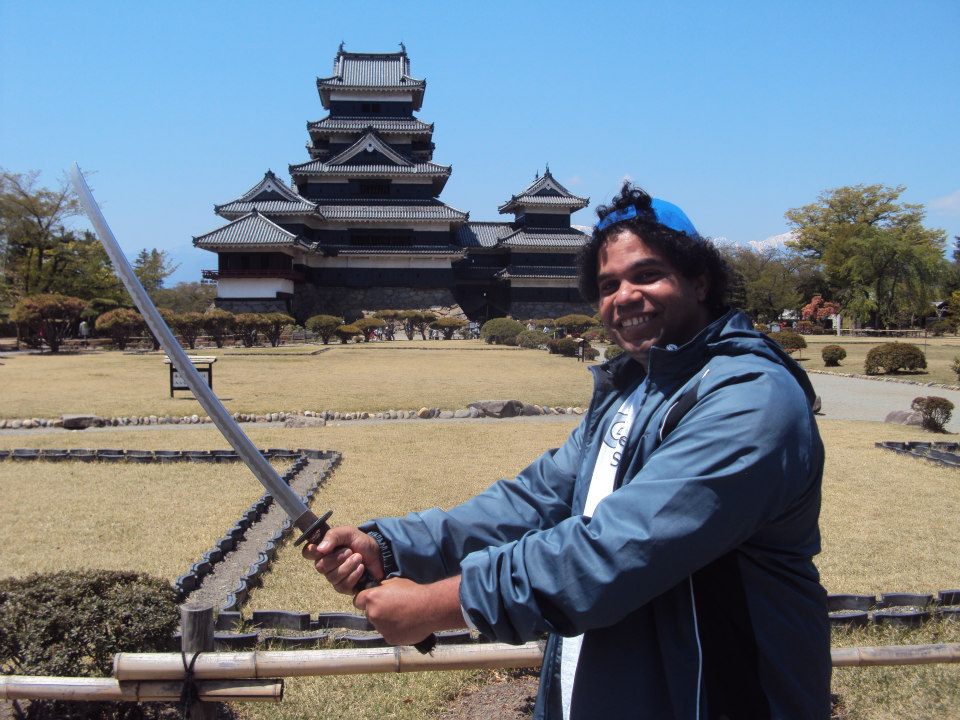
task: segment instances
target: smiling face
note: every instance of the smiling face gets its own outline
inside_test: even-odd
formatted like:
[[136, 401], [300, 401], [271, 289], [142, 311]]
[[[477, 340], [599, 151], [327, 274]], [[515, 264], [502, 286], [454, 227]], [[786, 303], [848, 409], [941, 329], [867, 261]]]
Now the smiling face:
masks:
[[600, 317], [607, 334], [646, 369], [651, 346], [680, 345], [690, 340], [711, 321], [712, 317], [705, 302], [708, 288], [707, 277], [686, 278], [656, 249], [649, 246], [632, 231], [624, 230], [606, 240], [600, 248], [598, 258], [598, 279]]

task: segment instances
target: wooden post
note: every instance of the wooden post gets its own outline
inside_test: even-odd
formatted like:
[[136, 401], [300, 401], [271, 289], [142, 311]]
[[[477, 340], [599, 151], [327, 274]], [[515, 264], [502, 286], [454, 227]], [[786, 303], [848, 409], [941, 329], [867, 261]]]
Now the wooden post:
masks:
[[[213, 607], [185, 604], [180, 607], [181, 615], [182, 649], [186, 656], [186, 660], [189, 664], [197, 652], [211, 652], [215, 650], [214, 632], [215, 628], [214, 623]], [[217, 712], [217, 704], [194, 700], [190, 706], [190, 720], [215, 720]]]

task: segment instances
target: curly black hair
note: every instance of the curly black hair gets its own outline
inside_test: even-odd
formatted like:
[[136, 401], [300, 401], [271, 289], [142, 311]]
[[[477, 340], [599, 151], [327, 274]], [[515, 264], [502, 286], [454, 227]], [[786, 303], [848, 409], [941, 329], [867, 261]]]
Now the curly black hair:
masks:
[[651, 196], [627, 180], [609, 205], [601, 205], [595, 210], [600, 221], [612, 213], [631, 207], [636, 208], [636, 216], [612, 223], [601, 229], [595, 228], [590, 240], [583, 246], [578, 257], [580, 293], [587, 302], [595, 304], [599, 299], [599, 289], [597, 281], [599, 251], [607, 239], [624, 231], [632, 231], [648, 245], [663, 254], [682, 276], [691, 279], [707, 274], [708, 292], [705, 303], [714, 315], [719, 316], [726, 308], [726, 299], [729, 282], [728, 266], [712, 242], [698, 234], [692, 235], [669, 228], [658, 221], [651, 204]]

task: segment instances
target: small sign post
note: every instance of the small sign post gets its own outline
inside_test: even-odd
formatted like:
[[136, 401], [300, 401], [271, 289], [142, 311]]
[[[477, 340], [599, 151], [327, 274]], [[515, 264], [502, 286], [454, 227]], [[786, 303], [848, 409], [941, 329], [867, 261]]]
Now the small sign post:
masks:
[[[206, 376], [208, 385], [212, 390], [212, 365], [218, 358], [214, 356], [187, 356], [198, 372]], [[172, 363], [169, 357], [165, 357], [165, 363], [169, 365], [170, 377], [170, 398], [174, 397], [174, 390], [190, 390], [189, 386], [179, 372]]]

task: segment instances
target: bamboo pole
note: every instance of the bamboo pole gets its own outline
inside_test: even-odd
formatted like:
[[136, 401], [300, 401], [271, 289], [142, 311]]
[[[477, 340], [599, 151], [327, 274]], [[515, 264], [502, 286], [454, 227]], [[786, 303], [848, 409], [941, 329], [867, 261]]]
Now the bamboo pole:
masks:
[[[183, 684], [179, 681], [144, 681], [122, 682], [112, 678], [22, 676], [0, 676], [0, 700], [29, 699], [34, 700], [97, 701], [126, 701], [133, 702], [176, 701], [180, 699]], [[281, 702], [283, 695], [284, 681], [271, 679], [255, 680], [246, 679], [242, 680], [210, 680], [196, 683], [200, 700], [208, 702], [233, 702], [246, 701]]]
[[[282, 651], [262, 651], [204, 654], [199, 657], [194, 670], [197, 679], [222, 679], [248, 677], [290, 677], [472, 669], [502, 669], [540, 666], [543, 650], [535, 642], [519, 646], [491, 643], [487, 644], [439, 646], [431, 655], [423, 655], [409, 648]], [[833, 665], [839, 667], [852, 666], [905, 665], [943, 663], [960, 663], [960, 643], [930, 645], [836, 648], [832, 650]], [[178, 654], [148, 653], [119, 653], [114, 658], [114, 676], [122, 680], [175, 680], [183, 678], [182, 660]]]
[[[394, 647], [366, 649], [279, 651], [262, 651], [201, 654], [193, 668], [196, 679], [224, 679], [254, 677], [286, 677], [472, 669], [502, 669], [540, 666], [543, 651], [537, 643], [516, 646], [498, 643], [440, 646], [429, 654], [422, 654], [410, 647]], [[120, 680], [178, 680], [185, 677], [181, 657], [178, 653], [120, 653], [114, 656], [113, 676]]]
[[866, 647], [836, 648], [832, 650], [833, 667], [896, 665], [911, 665], [941, 663], [960, 663], [960, 643], [940, 643], [942, 644]]

